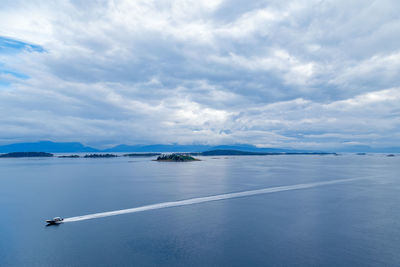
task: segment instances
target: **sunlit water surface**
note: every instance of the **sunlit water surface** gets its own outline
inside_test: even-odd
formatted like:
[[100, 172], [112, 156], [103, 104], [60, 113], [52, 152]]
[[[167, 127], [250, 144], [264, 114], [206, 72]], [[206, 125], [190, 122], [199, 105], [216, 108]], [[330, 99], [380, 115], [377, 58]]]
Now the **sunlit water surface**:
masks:
[[[0, 266], [9, 266], [235, 266], [400, 266], [400, 157], [387, 157], [383, 155], [291, 156], [261, 156], [205, 157], [201, 161], [184, 163], [156, 162], [148, 158], [76, 159], [42, 158], [16, 159], [0, 159]], [[369, 178], [342, 183], [180, 206], [67, 223], [57, 226], [45, 227], [44, 220], [57, 216], [70, 217], [138, 207], [153, 204], [273, 187], [323, 182], [332, 180]]]

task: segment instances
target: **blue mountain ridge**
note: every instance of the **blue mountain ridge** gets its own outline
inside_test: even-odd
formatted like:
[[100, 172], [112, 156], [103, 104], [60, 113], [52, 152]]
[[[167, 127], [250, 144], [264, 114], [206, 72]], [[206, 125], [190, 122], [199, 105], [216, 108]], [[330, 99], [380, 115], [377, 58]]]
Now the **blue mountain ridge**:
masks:
[[314, 151], [274, 148], [258, 148], [252, 145], [244, 144], [211, 146], [209, 145], [190, 145], [168, 144], [138, 145], [128, 145], [122, 144], [106, 149], [98, 149], [84, 145], [78, 142], [64, 142], [40, 141], [39, 142], [23, 143], [19, 143], [0, 146], [0, 153], [19, 152], [52, 152], [57, 153], [90, 152], [202, 152], [210, 150], [236, 150], [252, 152], [294, 152], [292, 153], [300, 152], [314, 152]]
[[279, 148], [259, 148], [252, 145], [245, 144], [227, 145], [209, 146], [211, 145], [180, 145], [176, 144], [172, 145], [158, 144], [152, 145], [119, 145], [102, 151], [107, 152], [202, 152], [212, 150], [236, 150], [252, 152], [287, 152], [299, 153], [304, 152], [311, 152], [306, 150], [283, 149]]
[[98, 152], [99, 150], [91, 147], [85, 146], [78, 142], [60, 142], [42, 141], [37, 142], [25, 143], [18, 143], [0, 146], [0, 153], [19, 152], [57, 152], [61, 153], [76, 152]]
[[[62, 153], [95, 152], [202, 152], [212, 150], [235, 150], [251, 152], [285, 153], [297, 153], [320, 152], [325, 152], [320, 150], [301, 150], [281, 148], [260, 148], [252, 145], [246, 144], [220, 145], [215, 146], [205, 145], [190, 145], [168, 144], [138, 145], [127, 145], [123, 144], [105, 149], [99, 149], [84, 145], [78, 142], [63, 142], [41, 141], [36, 142], [24, 143], [18, 143], [0, 146], [0, 153], [19, 152], [47, 152]], [[400, 153], [400, 147], [378, 148], [372, 148], [368, 146], [355, 146], [353, 147], [339, 148], [332, 152], [349, 152], [384, 153]]]

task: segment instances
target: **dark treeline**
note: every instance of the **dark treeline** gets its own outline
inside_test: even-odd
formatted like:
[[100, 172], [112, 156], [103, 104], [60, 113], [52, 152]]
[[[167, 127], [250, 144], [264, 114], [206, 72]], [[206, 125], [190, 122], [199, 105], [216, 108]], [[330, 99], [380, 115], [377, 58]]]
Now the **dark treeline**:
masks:
[[118, 157], [118, 155], [112, 154], [88, 154], [83, 157], [85, 158], [111, 158]]
[[157, 161], [161, 161], [178, 162], [197, 161], [200, 160], [192, 157], [192, 156], [185, 154], [165, 154], [157, 157]]
[[54, 155], [50, 153], [42, 152], [13, 152], [9, 153], [0, 155], [0, 157], [5, 158], [13, 158], [30, 157], [53, 157]]

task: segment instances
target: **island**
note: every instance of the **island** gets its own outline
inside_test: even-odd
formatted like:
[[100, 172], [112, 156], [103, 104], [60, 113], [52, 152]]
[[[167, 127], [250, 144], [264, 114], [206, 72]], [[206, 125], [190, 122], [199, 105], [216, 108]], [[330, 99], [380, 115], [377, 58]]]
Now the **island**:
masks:
[[118, 157], [118, 155], [112, 154], [88, 154], [83, 157], [85, 158], [113, 158]]
[[54, 155], [50, 153], [42, 152], [13, 152], [9, 153], [0, 155], [1, 158], [15, 158], [32, 157], [53, 157]]
[[58, 158], [80, 158], [80, 156], [78, 155], [61, 155], [63, 156], [58, 156]]
[[156, 161], [171, 162], [182, 162], [197, 161], [201, 161], [189, 155], [185, 154], [163, 154], [165, 155], [158, 156], [156, 160]]

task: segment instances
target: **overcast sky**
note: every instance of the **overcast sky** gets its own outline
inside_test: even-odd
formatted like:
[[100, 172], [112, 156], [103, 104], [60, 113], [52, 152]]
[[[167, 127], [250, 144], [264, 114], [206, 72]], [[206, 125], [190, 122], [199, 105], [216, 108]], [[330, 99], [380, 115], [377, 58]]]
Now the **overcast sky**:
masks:
[[396, 0], [273, 1], [241, 0], [153, 0], [42, 1], [32, 0], [0, 0], [0, 144], [37, 140], [76, 141], [91, 145], [174, 143], [185, 144], [224, 144], [247, 143], [265, 147], [320, 148], [331, 148], [361, 145], [380, 147], [400, 146], [400, 2]]

